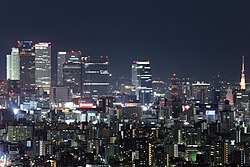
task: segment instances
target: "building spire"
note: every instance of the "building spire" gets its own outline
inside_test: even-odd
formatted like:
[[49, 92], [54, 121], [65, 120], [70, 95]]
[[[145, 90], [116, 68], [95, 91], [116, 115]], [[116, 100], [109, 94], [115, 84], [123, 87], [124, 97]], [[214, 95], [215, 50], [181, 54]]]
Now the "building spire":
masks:
[[244, 60], [244, 54], [242, 57], [242, 73], [244, 73], [244, 65], [245, 67]]
[[245, 90], [246, 89], [246, 85], [245, 72], [244, 73], [245, 69], [244, 58], [244, 56], [242, 56], [242, 70], [241, 75], [240, 88], [241, 90]]

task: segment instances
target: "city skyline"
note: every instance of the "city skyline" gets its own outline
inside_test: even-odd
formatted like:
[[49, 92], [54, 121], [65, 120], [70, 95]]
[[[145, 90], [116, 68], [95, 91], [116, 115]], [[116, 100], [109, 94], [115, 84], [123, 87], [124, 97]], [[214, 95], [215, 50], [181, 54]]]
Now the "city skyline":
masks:
[[[64, 50], [81, 50], [89, 55], [98, 55], [105, 54], [109, 55], [111, 72], [116, 76], [124, 75], [130, 77], [130, 63], [134, 61], [143, 59], [150, 60], [152, 68], [152, 74], [154, 78], [168, 79], [172, 73], [177, 73], [178, 76], [190, 77], [206, 79], [215, 75], [219, 72], [228, 79], [235, 80], [239, 80], [241, 59], [244, 54], [246, 67], [245, 71], [246, 75], [246, 81], [249, 81], [249, 42], [250, 26], [247, 22], [250, 15], [248, 10], [249, 2], [238, 2], [234, 3], [228, 0], [225, 5], [222, 1], [214, 3], [212, 2], [184, 1], [180, 2], [168, 2], [164, 1], [152, 2], [147, 0], [134, 2], [130, 1], [122, 2], [111, 1], [107, 2], [97, 1], [86, 2], [82, 1], [68, 2], [62, 3], [45, 1], [34, 7], [30, 0], [19, 2], [10, 1], [6, 2], [1, 2], [1, 15], [0, 20], [3, 26], [0, 31], [0, 52], [2, 59], [0, 77], [5, 79], [5, 55], [10, 53], [10, 48], [16, 45], [16, 40], [50, 41], [52, 44], [52, 59], [56, 59], [57, 51]], [[7, 11], [12, 8], [12, 12]]]
[[0, 64], [0, 166], [7, 167], [15, 166], [24, 167], [133, 167], [226, 166], [250, 166], [250, 45], [249, 1], [207, 1], [193, 0], [167, 1], [133, 0], [119, 1], [115, 0], [67, 1], [30, 0], [20, 1], [9, 0], [0, 3], [0, 53], [2, 60]]

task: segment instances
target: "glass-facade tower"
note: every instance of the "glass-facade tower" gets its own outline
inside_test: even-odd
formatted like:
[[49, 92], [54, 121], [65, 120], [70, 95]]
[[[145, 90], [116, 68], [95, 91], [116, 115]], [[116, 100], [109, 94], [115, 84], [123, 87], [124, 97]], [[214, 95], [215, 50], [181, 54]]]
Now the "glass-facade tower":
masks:
[[23, 91], [30, 91], [35, 89], [35, 49], [32, 41], [18, 41], [18, 46], [20, 58], [20, 79], [22, 83], [22, 87]]
[[6, 68], [7, 76], [7, 80], [20, 80], [20, 65], [19, 56], [19, 52], [18, 48], [12, 48], [11, 54], [6, 56], [7, 64], [7, 70]]
[[[64, 62], [62, 64], [62, 72], [63, 84], [64, 86], [68, 86], [72, 91], [74, 97], [81, 97], [82, 95], [82, 84], [83, 72], [82, 74], [83, 68], [82, 55], [80, 51], [76, 52], [74, 51], [70, 51], [72, 52], [66, 52], [64, 59], [61, 54], [61, 60], [60, 60], [61, 62], [63, 58], [64, 60]], [[60, 75], [62, 74], [58, 74]], [[62, 76], [58, 76], [60, 77]]]
[[151, 104], [153, 100], [152, 80], [150, 61], [134, 61], [132, 65], [132, 83], [135, 87], [137, 100], [139, 100], [142, 105], [151, 105]]
[[51, 85], [51, 43], [39, 43], [35, 45], [35, 79], [36, 87], [41, 90], [46, 92], [49, 93]]
[[109, 80], [109, 74], [110, 76], [109, 69], [109, 63], [108, 58], [107, 56], [103, 56], [97, 57], [87, 56], [89, 57], [84, 57], [84, 72], [83, 76], [84, 94], [87, 98], [88, 97], [95, 99], [102, 95], [106, 95], [108, 94]]

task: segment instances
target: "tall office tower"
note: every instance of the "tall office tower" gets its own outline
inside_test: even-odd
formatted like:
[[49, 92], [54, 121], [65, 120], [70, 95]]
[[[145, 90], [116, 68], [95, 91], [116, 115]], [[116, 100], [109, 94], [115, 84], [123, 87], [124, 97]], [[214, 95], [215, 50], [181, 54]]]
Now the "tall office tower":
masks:
[[97, 99], [98, 97], [99, 96], [108, 94], [109, 80], [110, 73], [109, 72], [109, 64], [108, 57], [106, 56], [97, 57], [87, 56], [89, 57], [84, 57], [84, 69], [83, 80], [84, 92], [84, 96], [94, 98], [92, 99]]
[[[81, 97], [82, 95], [82, 87], [83, 69], [82, 56], [80, 50], [79, 52], [75, 52], [73, 51], [71, 52], [66, 52], [62, 69], [63, 70], [62, 73], [63, 84], [64, 86], [68, 86], [72, 91], [73, 95], [73, 97]], [[63, 58], [62, 55], [60, 59], [60, 62]], [[59, 67], [61, 68], [60, 65]], [[60, 73], [59, 75], [61, 75]]]
[[195, 99], [200, 101], [201, 104], [204, 104], [209, 103], [210, 98], [211, 94], [211, 93], [210, 89], [209, 91], [210, 85], [209, 83], [200, 82], [196, 82], [198, 83], [193, 83], [192, 86], [192, 95]]
[[37, 43], [39, 44], [35, 44], [35, 80], [36, 86], [39, 90], [40, 92], [44, 92], [42, 91], [49, 93], [51, 85], [51, 43]]
[[57, 54], [57, 84], [59, 85], [63, 85], [63, 64], [65, 61], [65, 59], [67, 52], [63, 51], [59, 51]]
[[246, 90], [246, 84], [245, 73], [244, 69], [245, 67], [244, 60], [244, 56], [242, 56], [242, 70], [241, 75], [240, 88], [242, 90]]
[[180, 113], [182, 112], [182, 102], [180, 98], [179, 97], [178, 90], [178, 86], [176, 74], [173, 74], [171, 80], [171, 97], [172, 103], [171, 101], [172, 105], [172, 117], [174, 118], [178, 118]]
[[149, 105], [152, 103], [153, 99], [152, 83], [152, 79], [150, 63], [149, 61], [134, 61], [132, 65], [132, 84], [135, 85], [137, 100], [140, 100], [140, 103], [143, 105]]
[[35, 50], [32, 41], [18, 41], [18, 46], [20, 58], [20, 79], [22, 83], [22, 88], [25, 92], [28, 91], [35, 90]]
[[230, 133], [230, 132], [234, 126], [234, 121], [235, 115], [234, 111], [228, 110], [224, 110], [220, 112], [221, 120], [220, 119], [221, 123], [220, 121], [221, 124], [221, 128], [220, 126], [221, 133]]
[[7, 74], [7, 80], [20, 80], [20, 67], [19, 52], [18, 48], [12, 48], [11, 54], [6, 56], [7, 62], [7, 70], [6, 68]]
[[171, 98], [172, 100], [176, 100], [178, 96], [178, 87], [176, 74], [173, 74], [171, 80]]
[[132, 68], [131, 73], [132, 71], [131, 78], [131, 84], [135, 86], [136, 86], [140, 83], [138, 83], [137, 74], [137, 65], [134, 61], [134, 63], [132, 63]]
[[191, 98], [191, 84], [189, 78], [184, 79], [186, 80], [183, 79], [180, 84], [180, 86], [181, 86], [179, 90], [180, 90], [179, 96], [183, 102], [185, 102], [189, 99]]

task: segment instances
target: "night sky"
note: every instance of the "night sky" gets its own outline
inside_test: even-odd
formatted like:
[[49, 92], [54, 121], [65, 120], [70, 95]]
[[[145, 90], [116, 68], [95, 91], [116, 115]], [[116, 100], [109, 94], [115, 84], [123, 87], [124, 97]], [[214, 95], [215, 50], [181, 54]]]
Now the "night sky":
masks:
[[151, 60], [153, 77], [168, 78], [172, 72], [180, 76], [206, 79], [220, 72], [225, 78], [233, 80], [240, 80], [240, 75], [241, 55], [245, 55], [246, 61], [246, 76], [248, 81], [250, 81], [250, 1], [216, 0], [140, 0], [6, 0], [0, 2], [0, 54], [1, 58], [0, 75], [2, 79], [5, 75], [5, 55], [10, 52], [10, 48], [16, 45], [17, 40], [29, 39], [35, 41], [52, 41], [53, 58], [55, 59], [57, 50], [81, 50], [90, 55], [97, 55], [106, 54], [110, 56], [111, 72], [116, 76], [124, 75], [130, 77], [130, 65], [133, 60], [144, 59]]

